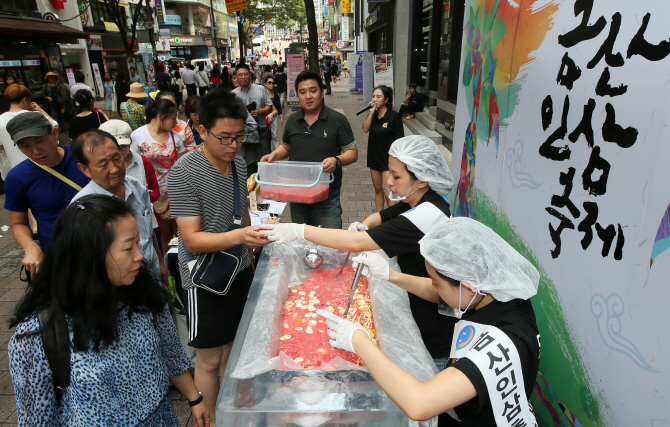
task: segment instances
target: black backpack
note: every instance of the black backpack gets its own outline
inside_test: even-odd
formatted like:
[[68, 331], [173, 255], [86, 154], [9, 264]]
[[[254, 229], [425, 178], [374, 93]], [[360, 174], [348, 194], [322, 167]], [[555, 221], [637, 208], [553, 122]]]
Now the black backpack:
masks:
[[170, 87], [168, 79], [168, 75], [164, 73], [158, 75], [157, 81], [157, 85], [156, 86], [159, 91], [170, 90]]

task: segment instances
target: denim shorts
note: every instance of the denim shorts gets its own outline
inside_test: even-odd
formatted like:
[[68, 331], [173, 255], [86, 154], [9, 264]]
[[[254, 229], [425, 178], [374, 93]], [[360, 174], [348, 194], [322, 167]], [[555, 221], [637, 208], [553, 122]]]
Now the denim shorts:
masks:
[[340, 188], [336, 189], [330, 189], [329, 196], [326, 200], [312, 204], [290, 203], [291, 219], [293, 223], [304, 224], [315, 226], [322, 226], [323, 228], [342, 229], [342, 209], [340, 203]]

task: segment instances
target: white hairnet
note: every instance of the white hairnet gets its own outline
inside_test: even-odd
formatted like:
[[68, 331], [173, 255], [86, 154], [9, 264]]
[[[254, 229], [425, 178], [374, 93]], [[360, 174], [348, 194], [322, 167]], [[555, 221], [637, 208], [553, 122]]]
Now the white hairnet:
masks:
[[465, 217], [456, 217], [442, 220], [429, 231], [420, 241], [420, 253], [438, 272], [445, 276], [477, 285], [481, 285], [480, 290], [491, 295], [502, 303], [515, 299], [528, 299], [537, 293], [540, 275], [537, 269], [525, 258], [490, 228], [475, 220]]
[[442, 154], [434, 142], [427, 137], [420, 135], [411, 135], [396, 140], [392, 145], [388, 154], [397, 158], [406, 165], [407, 169], [413, 173], [420, 181], [424, 181], [428, 183], [429, 187], [442, 196], [448, 195], [454, 185], [452, 176], [448, 166]]

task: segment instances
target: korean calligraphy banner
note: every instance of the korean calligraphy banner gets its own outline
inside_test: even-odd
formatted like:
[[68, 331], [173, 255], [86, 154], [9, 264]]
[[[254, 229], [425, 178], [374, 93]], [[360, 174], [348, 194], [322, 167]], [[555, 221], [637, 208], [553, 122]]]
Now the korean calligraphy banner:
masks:
[[452, 169], [458, 187], [450, 197], [455, 215], [472, 217], [488, 225], [536, 265], [542, 276], [538, 295], [532, 299], [541, 335], [542, 351], [539, 376], [531, 399], [541, 426], [616, 426], [661, 425], [669, 422], [667, 398], [670, 394], [670, 340], [666, 325], [670, 323], [668, 278], [670, 274], [670, 135], [669, 97], [670, 31], [667, 27], [670, 9], [660, 1], [620, 2], [601, 0], [466, 0]]

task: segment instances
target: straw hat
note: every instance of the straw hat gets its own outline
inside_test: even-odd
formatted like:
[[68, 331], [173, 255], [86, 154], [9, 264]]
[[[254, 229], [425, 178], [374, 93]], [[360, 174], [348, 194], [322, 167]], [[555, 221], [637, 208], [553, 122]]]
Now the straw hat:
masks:
[[60, 80], [60, 76], [57, 74], [51, 71], [48, 71], [45, 76], [45, 80], [52, 76], [56, 77], [57, 80]]
[[130, 98], [144, 98], [147, 96], [141, 83], [132, 83], [130, 86], [130, 91], [126, 96]]

